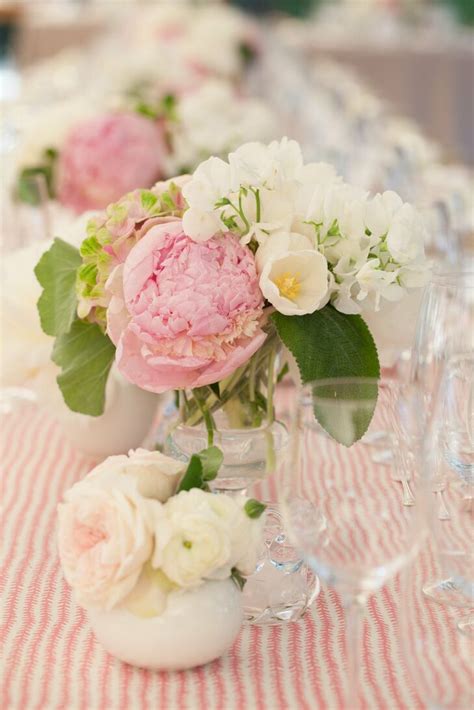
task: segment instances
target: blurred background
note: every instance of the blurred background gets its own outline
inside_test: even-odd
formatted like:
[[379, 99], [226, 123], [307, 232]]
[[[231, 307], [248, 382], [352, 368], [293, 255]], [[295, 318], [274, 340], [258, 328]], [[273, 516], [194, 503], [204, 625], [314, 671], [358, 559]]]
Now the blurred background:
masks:
[[[262, 18], [265, 27], [277, 28], [286, 45], [297, 49], [315, 62], [322, 58], [334, 60], [354, 71], [379, 98], [389, 101], [397, 112], [418, 122], [427, 136], [441, 143], [449, 159], [471, 164], [474, 160], [474, 4], [473, 0], [234, 0], [233, 4]], [[77, 47], [84, 51], [121, 24], [132, 14], [138, 22], [154, 6], [184, 4], [178, 0], [21, 0], [0, 0], [1, 93], [4, 98], [18, 96], [23, 72], [57, 54]]]

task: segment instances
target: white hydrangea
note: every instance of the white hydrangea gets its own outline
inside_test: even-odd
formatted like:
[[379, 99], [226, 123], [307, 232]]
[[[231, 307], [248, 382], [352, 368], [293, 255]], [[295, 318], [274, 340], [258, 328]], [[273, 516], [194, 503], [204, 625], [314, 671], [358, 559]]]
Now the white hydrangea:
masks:
[[249, 244], [254, 251], [263, 295], [276, 310], [287, 315], [302, 315], [320, 309], [329, 301], [340, 311], [348, 314], [379, 309], [384, 299], [389, 302], [400, 300], [409, 288], [419, 287], [426, 281], [427, 269], [424, 256], [425, 228], [419, 213], [392, 191], [373, 196], [342, 181], [331, 166], [323, 163], [304, 165], [299, 143], [286, 138], [266, 145], [256, 142], [245, 144], [229, 155], [228, 162], [212, 158], [201, 164], [183, 190], [190, 209], [184, 215], [184, 229], [193, 240], [203, 241], [228, 230], [239, 236], [243, 244]]

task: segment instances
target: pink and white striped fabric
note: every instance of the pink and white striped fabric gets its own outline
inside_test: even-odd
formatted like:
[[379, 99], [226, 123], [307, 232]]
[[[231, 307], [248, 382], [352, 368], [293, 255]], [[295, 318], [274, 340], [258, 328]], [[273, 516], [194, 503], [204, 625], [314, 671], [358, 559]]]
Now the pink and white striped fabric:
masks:
[[[60, 570], [55, 541], [56, 506], [65, 490], [90, 469], [94, 462], [77, 453], [64, 438], [58, 425], [32, 406], [6, 416], [2, 434], [3, 488], [3, 570], [2, 577], [4, 664], [1, 703], [3, 710], [46, 710], [63, 708], [69, 710], [254, 710], [305, 710], [349, 708], [343, 703], [344, 665], [344, 627], [341, 603], [336, 593], [324, 590], [310, 612], [299, 623], [270, 627], [245, 626], [232, 650], [218, 661], [192, 671], [167, 673], [150, 672], [125, 665], [106, 654], [95, 639], [87, 623], [87, 616], [74, 602]], [[416, 710], [425, 707], [426, 699], [418, 696], [402, 662], [404, 652], [398, 634], [400, 583], [398, 578], [370, 599], [363, 639], [364, 670], [360, 697], [349, 710], [364, 708]], [[423, 630], [428, 686], [434, 678], [445, 696], [458, 698], [459, 660], [454, 652], [458, 633], [442, 607], [430, 602], [415, 607], [415, 621]], [[413, 575], [414, 589], [434, 574], [430, 555], [424, 554], [417, 561]], [[401, 495], [394, 483], [389, 495]]]

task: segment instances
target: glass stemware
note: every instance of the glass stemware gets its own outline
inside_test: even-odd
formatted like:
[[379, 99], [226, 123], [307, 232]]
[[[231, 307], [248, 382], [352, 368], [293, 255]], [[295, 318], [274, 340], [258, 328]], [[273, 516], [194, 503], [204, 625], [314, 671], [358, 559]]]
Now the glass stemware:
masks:
[[[441, 568], [456, 589], [455, 606], [474, 608], [474, 386], [474, 352], [466, 354], [456, 355], [447, 361], [434, 406], [426, 456], [430, 466], [428, 474], [444, 481], [444, 494], [449, 517], [440, 521], [439, 516], [433, 516], [433, 527], [438, 545], [438, 552]], [[459, 620], [458, 627], [463, 633], [474, 635], [474, 623], [471, 613]]]
[[[453, 354], [470, 353], [474, 352], [474, 273], [465, 271], [440, 274], [435, 274], [425, 292], [420, 311], [418, 322], [416, 343], [412, 360], [411, 378], [419, 387], [424, 399], [424, 411], [426, 418], [432, 415], [433, 397], [439, 385], [445, 363]], [[423, 589], [426, 596], [440, 603], [458, 606], [465, 606], [465, 598], [453, 579], [447, 578], [442, 580], [428, 581]], [[440, 472], [439, 476], [432, 479], [432, 489], [437, 501], [437, 515], [442, 519], [449, 520], [449, 510], [445, 498], [446, 483], [444, 473]]]
[[[413, 447], [417, 438], [416, 426], [421, 420], [416, 389], [396, 381], [386, 381], [377, 389], [379, 383], [374, 379], [349, 379], [322, 380], [306, 386], [302, 389], [295, 407], [287, 460], [278, 481], [279, 500], [288, 536], [322, 580], [341, 594], [347, 617], [346, 631], [348, 660], [347, 707], [357, 707], [358, 688], [357, 673], [361, 660], [359, 641], [364, 608], [367, 598], [379, 589], [413, 558], [424, 538], [424, 506], [404, 507], [393, 493], [391, 467], [406, 472], [411, 469], [413, 486], [419, 483]], [[390, 463], [374, 461], [367, 446], [360, 441], [350, 446], [356, 434], [360, 436], [374, 413], [369, 429], [390, 431], [389, 442], [393, 452]], [[339, 438], [342, 444], [325, 434], [315, 421], [315, 412], [320, 423]]]

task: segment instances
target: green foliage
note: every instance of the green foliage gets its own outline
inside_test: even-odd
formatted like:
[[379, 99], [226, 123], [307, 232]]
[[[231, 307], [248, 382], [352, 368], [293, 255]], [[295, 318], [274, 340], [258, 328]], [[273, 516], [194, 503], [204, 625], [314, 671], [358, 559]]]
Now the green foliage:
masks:
[[43, 254], [35, 269], [35, 274], [43, 290], [38, 302], [38, 310], [43, 331], [49, 335], [57, 336], [68, 332], [76, 315], [77, 300], [75, 292], [76, 272], [81, 263], [81, 258], [77, 249], [57, 237], [48, 251]]
[[248, 517], [254, 519], [258, 519], [262, 515], [266, 508], [264, 504], [259, 501], [255, 499], [249, 499], [245, 504], [244, 509]]
[[103, 413], [105, 402], [105, 389], [109, 372], [115, 357], [115, 348], [108, 336], [103, 333], [98, 325], [84, 321], [76, 319], [69, 331], [58, 336], [55, 342], [52, 358], [55, 363], [62, 368], [62, 373], [58, 376], [57, 381], [67, 405], [73, 411], [92, 416], [98, 416]]
[[[273, 313], [272, 318], [280, 338], [293, 355], [297, 363], [303, 384], [323, 379], [344, 378], [380, 378], [380, 368], [375, 343], [366, 324], [360, 316], [342, 314], [331, 305], [327, 305], [322, 309], [308, 315], [300, 316], [286, 316], [279, 313]], [[347, 431], [342, 429], [342, 423], [335, 418], [330, 420], [322, 416], [322, 412], [315, 407], [315, 414], [321, 425], [338, 441], [346, 445], [352, 444], [364, 434], [370, 423], [376, 403], [376, 392], [370, 407], [366, 400], [357, 414], [357, 426], [352, 440], [348, 442]], [[364, 398], [364, 393], [359, 389], [357, 395], [360, 399]]]
[[57, 150], [53, 148], [46, 148], [43, 152], [39, 165], [29, 166], [20, 171], [16, 186], [16, 197], [21, 201], [34, 206], [39, 205], [44, 196], [41, 193], [41, 186], [40, 179], [44, 178], [47, 193], [46, 197], [52, 198], [55, 196], [54, 183], [54, 175], [56, 163], [58, 156]]
[[178, 492], [191, 490], [193, 488], [199, 488], [203, 490], [208, 490], [208, 482], [215, 479], [223, 460], [223, 454], [219, 448], [212, 446], [196, 454], [192, 455], [185, 473], [178, 488]]

